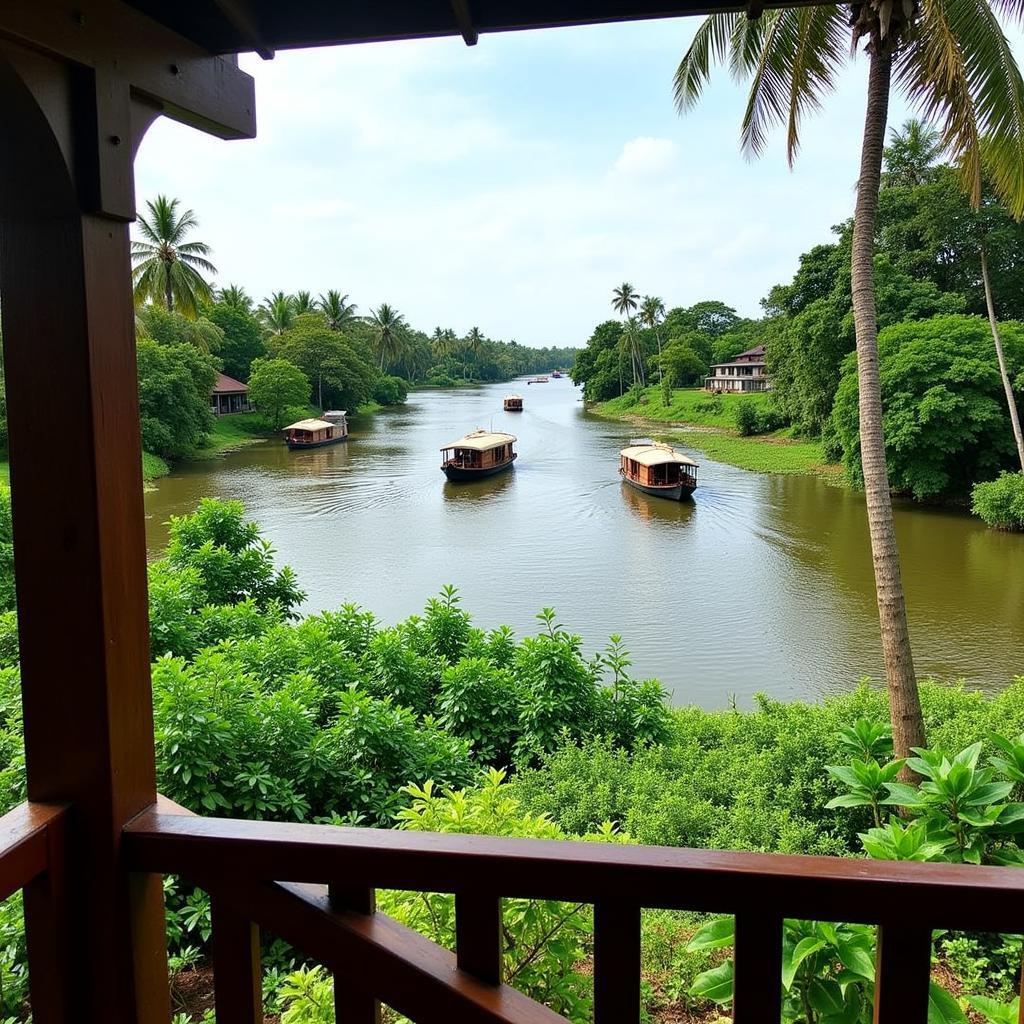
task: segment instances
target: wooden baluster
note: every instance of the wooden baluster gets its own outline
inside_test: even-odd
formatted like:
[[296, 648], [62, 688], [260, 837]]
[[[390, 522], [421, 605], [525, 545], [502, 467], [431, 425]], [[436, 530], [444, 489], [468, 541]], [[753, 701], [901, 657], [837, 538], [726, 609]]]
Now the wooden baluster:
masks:
[[736, 915], [734, 950], [734, 985], [733, 1016], [734, 1024], [778, 1024], [781, 1012], [783, 920], [775, 914], [753, 911]]
[[928, 1014], [928, 1002], [932, 944], [932, 930], [917, 925], [887, 924], [878, 928], [874, 1012], [874, 1024], [925, 1024]]
[[262, 984], [259, 927], [212, 897], [211, 912], [215, 1007], [218, 1024], [262, 1024], [264, 1018], [262, 1003]]
[[641, 915], [639, 906], [619, 902], [603, 901], [594, 905], [594, 1024], [635, 1024], [640, 1018], [641, 1001], [640, 988], [641, 981], [640, 942]]
[[[334, 999], [336, 1024], [381, 1024], [381, 1004], [372, 996], [358, 987], [358, 964], [354, 964], [352, 973], [357, 977], [345, 979], [336, 972], [334, 976]], [[331, 909], [371, 915], [376, 911], [375, 890], [371, 887], [340, 882], [333, 882], [327, 887]]]
[[463, 892], [456, 895], [456, 949], [458, 968], [489, 984], [498, 985], [502, 980], [502, 965], [503, 955], [501, 898], [492, 894], [473, 892]]

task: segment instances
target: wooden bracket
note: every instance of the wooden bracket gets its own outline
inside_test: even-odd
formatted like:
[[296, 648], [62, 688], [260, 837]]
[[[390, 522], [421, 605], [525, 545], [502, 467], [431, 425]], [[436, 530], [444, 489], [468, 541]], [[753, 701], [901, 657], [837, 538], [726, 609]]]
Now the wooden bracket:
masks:
[[479, 36], [474, 24], [468, 0], [451, 0], [452, 7], [459, 30], [467, 46], [473, 46], [477, 44]]

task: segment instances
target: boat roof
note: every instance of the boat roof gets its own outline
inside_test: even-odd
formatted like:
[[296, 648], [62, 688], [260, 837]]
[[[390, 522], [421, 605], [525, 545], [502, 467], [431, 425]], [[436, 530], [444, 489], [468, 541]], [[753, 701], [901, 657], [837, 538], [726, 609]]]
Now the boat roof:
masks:
[[645, 466], [650, 466], [674, 463], [692, 466], [699, 466], [694, 460], [678, 452], [668, 445], [659, 443], [651, 443], [631, 446], [623, 449], [620, 454]]
[[314, 431], [332, 427], [336, 425], [315, 417], [298, 421], [282, 429], [287, 430], [299, 430]]
[[453, 448], [462, 448], [483, 451], [518, 440], [515, 436], [507, 433], [487, 431], [479, 429], [461, 438], [444, 446], [439, 450], [443, 451]]
[[347, 416], [347, 411], [343, 410], [327, 410], [322, 414], [324, 418], [333, 416], [334, 417], [343, 417]]
[[515, 399], [522, 400], [522, 395], [512, 393], [505, 396], [505, 400], [511, 399]]

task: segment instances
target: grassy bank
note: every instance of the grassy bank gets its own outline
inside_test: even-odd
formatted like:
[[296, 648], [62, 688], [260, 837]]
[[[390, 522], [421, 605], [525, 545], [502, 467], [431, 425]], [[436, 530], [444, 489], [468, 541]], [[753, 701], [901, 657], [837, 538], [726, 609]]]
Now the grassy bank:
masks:
[[144, 484], [148, 485], [158, 478], [168, 475], [170, 471], [170, 466], [166, 460], [150, 452], [143, 451], [142, 456], [142, 468]]
[[751, 471], [764, 473], [818, 475], [838, 483], [843, 481], [841, 466], [826, 463], [820, 442], [793, 438], [785, 430], [750, 436], [740, 436], [736, 430], [736, 404], [743, 400], [759, 408], [766, 407], [770, 399], [767, 393], [740, 395], [725, 394], [714, 398], [701, 389], [674, 390], [670, 402], [666, 405], [659, 387], [651, 386], [640, 395], [630, 394], [594, 406], [592, 411], [608, 418], [629, 422], [654, 431], [668, 439], [704, 453], [717, 461]]

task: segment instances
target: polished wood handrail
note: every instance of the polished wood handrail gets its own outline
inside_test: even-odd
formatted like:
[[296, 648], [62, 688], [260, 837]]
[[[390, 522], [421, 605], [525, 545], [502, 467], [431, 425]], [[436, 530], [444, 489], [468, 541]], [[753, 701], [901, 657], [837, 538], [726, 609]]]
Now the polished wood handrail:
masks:
[[[777, 1024], [780, 1018], [783, 922], [786, 917], [879, 925], [874, 1011], [874, 1024], [926, 1024], [932, 931], [937, 928], [1013, 932], [1024, 918], [1024, 873], [1015, 868], [909, 863], [550, 840], [537, 840], [201, 818], [164, 801], [139, 815], [124, 829], [124, 851], [133, 870], [183, 874], [208, 891], [238, 936], [240, 920], [259, 922], [335, 971], [338, 1013], [354, 1024], [373, 1024], [380, 999], [422, 1024], [455, 1020], [485, 1024], [555, 1024], [563, 1018], [501, 983], [500, 919], [503, 896], [594, 904], [594, 1024], [638, 1021], [640, 1012], [640, 917], [642, 908], [688, 909], [736, 915], [733, 1024]], [[374, 888], [455, 893], [457, 953], [447, 951], [374, 909]], [[237, 992], [224, 1012], [227, 1024], [251, 1021], [252, 942], [238, 952], [245, 966], [240, 976], [237, 962], [222, 967], [225, 984]]]
[[58, 805], [24, 802], [0, 818], [0, 901], [7, 898], [46, 872], [51, 866], [51, 851], [55, 845], [59, 847], [64, 841], [67, 812], [64, 806]]

